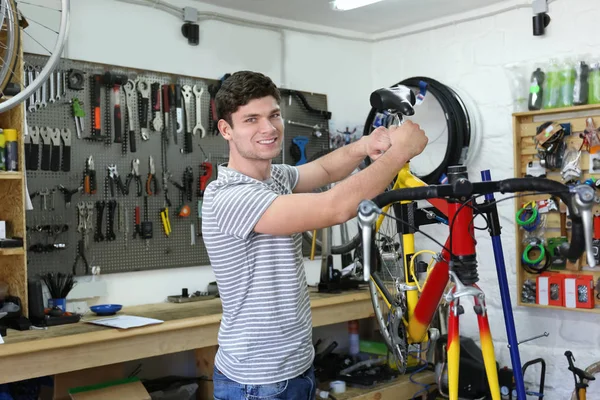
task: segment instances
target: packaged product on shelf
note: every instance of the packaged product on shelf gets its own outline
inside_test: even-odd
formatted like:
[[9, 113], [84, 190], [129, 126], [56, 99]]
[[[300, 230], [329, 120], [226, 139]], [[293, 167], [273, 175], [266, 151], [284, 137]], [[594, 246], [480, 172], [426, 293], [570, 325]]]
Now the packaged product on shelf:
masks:
[[531, 76], [529, 94], [528, 108], [530, 111], [534, 111], [542, 109], [542, 102], [544, 91], [545, 74], [541, 68], [537, 67], [533, 72]]
[[579, 60], [575, 65], [575, 78], [573, 90], [573, 105], [584, 105], [588, 103], [589, 87], [589, 81], [588, 83], [590, 69], [589, 65], [583, 60]]
[[512, 94], [513, 112], [523, 112], [528, 111], [528, 102], [527, 79], [527, 73], [526, 66], [515, 64], [514, 65], [510, 65], [505, 68], [505, 72], [511, 85]]
[[543, 108], [548, 109], [557, 108], [559, 104], [560, 94], [561, 90], [560, 83], [560, 67], [556, 60], [551, 60], [550, 64], [547, 69], [546, 76], [546, 83], [545, 88], [543, 94]]
[[18, 171], [18, 154], [17, 131], [14, 129], [4, 129], [5, 145], [5, 155], [6, 171]]
[[591, 67], [588, 80], [589, 86], [589, 104], [600, 104], [600, 62], [594, 62]]
[[558, 102], [558, 107], [569, 107], [573, 105], [573, 96], [575, 81], [575, 69], [572, 61], [567, 59], [563, 61], [560, 65], [559, 74], [559, 78], [560, 94]]
[[4, 132], [0, 130], [0, 171], [2, 171], [6, 170], [5, 157], [5, 139]]

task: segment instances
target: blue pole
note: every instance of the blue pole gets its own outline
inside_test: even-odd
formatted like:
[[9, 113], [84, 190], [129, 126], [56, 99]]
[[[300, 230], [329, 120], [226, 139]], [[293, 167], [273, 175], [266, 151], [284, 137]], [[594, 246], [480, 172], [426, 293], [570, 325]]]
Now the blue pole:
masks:
[[[494, 196], [492, 192], [491, 194], [485, 194], [485, 201], [494, 204], [488, 212], [488, 217], [496, 267], [500, 292], [504, 318], [509, 346], [511, 361], [518, 399], [523, 400], [527, 399], [525, 389], [517, 338], [512, 309], [510, 291], [507, 278], [506, 269], [502, 246], [499, 219]], [[481, 174], [482, 181], [491, 181], [491, 175], [490, 170], [483, 170]]]

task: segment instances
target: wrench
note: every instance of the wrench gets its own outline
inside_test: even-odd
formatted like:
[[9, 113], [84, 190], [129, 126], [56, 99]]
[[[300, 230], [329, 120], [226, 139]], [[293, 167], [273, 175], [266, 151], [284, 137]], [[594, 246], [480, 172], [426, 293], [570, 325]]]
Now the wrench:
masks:
[[192, 134], [191, 103], [192, 87], [188, 85], [184, 85], [182, 88], [182, 92], [184, 103], [186, 122], [185, 132], [184, 147], [184, 152], [188, 153], [192, 152]]
[[[28, 111], [31, 112], [35, 112], [36, 110], [35, 101], [36, 97], [35, 92], [30, 96], [29, 101]], [[29, 85], [33, 84], [34, 78], [34, 68], [31, 66], [27, 66], [28, 84]]]
[[[134, 115], [134, 108], [133, 104], [135, 92], [135, 82], [132, 80], [128, 80], [126, 84], [123, 87], [125, 93], [126, 99], [126, 106], [128, 117], [128, 123], [130, 146], [130, 152], [136, 152], [135, 130], [133, 121]], [[142, 140], [148, 140], [147, 135], [144, 139], [144, 134], [142, 131]]]
[[206, 135], [206, 131], [202, 125], [201, 108], [201, 98], [204, 90], [202, 86], [199, 91], [197, 85], [193, 85], [193, 92], [195, 96], [196, 118], [196, 124], [192, 131], [193, 135], [196, 135], [200, 130], [202, 133], [200, 138], [204, 138]]
[[78, 213], [78, 224], [77, 231], [82, 234], [85, 230], [85, 221], [86, 223], [85, 216], [85, 203], [80, 201], [77, 205]]
[[50, 90], [50, 96], [48, 101], [53, 104], [56, 100], [56, 93], [55, 80], [56, 76], [55, 75], [55, 71], [54, 71], [50, 74], [49, 78]]
[[[35, 93], [35, 106], [38, 110], [41, 106], [41, 94], [42, 88], [40, 87], [39, 86]], [[40, 67], [35, 66], [34, 71], [35, 80], [39, 79], [40, 71]]]
[[46, 108], [47, 107], [48, 89], [48, 78], [42, 85], [42, 91], [40, 105], [42, 108]]
[[57, 70], [56, 73], [56, 86], [55, 99], [56, 101], [60, 100], [61, 96], [62, 96], [63, 84], [63, 73], [61, 70]]
[[141, 136], [143, 140], [149, 140], [149, 128], [148, 123], [149, 119], [148, 116], [150, 112], [150, 85], [148, 81], [142, 78], [138, 78], [137, 83], [137, 88], [142, 97], [141, 102], [141, 113], [140, 118]]

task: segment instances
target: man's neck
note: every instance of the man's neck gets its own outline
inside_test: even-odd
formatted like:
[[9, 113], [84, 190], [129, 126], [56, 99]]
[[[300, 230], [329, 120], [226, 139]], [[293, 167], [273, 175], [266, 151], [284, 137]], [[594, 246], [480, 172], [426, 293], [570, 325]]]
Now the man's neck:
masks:
[[246, 159], [242, 157], [237, 157], [230, 153], [229, 160], [227, 167], [235, 170], [241, 173], [257, 180], [264, 181], [270, 178], [271, 172], [271, 160], [252, 160]]

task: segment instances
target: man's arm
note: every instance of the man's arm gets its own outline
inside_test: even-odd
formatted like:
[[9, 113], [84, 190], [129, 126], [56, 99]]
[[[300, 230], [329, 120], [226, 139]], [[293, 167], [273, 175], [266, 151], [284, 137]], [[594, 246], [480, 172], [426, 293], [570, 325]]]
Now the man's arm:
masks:
[[304, 193], [311, 192], [326, 185], [340, 181], [349, 176], [360, 164], [368, 155], [375, 159], [388, 149], [390, 145], [387, 130], [383, 128], [378, 128], [369, 135], [363, 137], [357, 141], [333, 151], [311, 162], [298, 167], [299, 177], [297, 185], [294, 189], [294, 193]]
[[391, 129], [392, 146], [370, 166], [336, 185], [330, 190], [320, 193], [301, 193], [279, 196], [273, 201], [254, 227], [254, 232], [276, 235], [285, 235], [324, 228], [342, 223], [356, 216], [358, 204], [363, 200], [372, 198], [383, 192], [395, 176], [400, 168], [413, 157], [421, 153], [427, 142], [424, 132], [414, 123], [406, 123], [400, 127]]
[[298, 173], [299, 177], [297, 185], [294, 189], [294, 193], [304, 193], [311, 192], [328, 184], [337, 182], [349, 176], [367, 156], [365, 141], [364, 137], [359, 140], [348, 145], [339, 148], [311, 162], [298, 166]]

